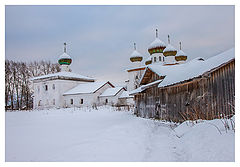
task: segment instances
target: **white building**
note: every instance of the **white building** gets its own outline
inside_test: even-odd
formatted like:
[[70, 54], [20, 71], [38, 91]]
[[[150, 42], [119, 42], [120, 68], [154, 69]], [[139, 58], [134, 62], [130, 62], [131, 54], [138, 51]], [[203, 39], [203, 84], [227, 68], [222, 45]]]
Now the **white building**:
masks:
[[91, 83], [88, 83], [80, 84], [64, 93], [63, 92], [64, 99], [64, 103], [65, 107], [74, 107], [91, 106], [95, 106], [100, 105], [99, 97], [107, 90], [113, 88], [114, 90], [114, 86], [109, 82], [95, 82]]
[[36, 77], [32, 78], [34, 90], [33, 103], [33, 108], [36, 109], [51, 108], [56, 107], [54, 108], [72, 107], [93, 106], [102, 105], [106, 103], [106, 98], [110, 104], [115, 105], [118, 103], [118, 98], [125, 89], [126, 88], [120, 87], [122, 88], [116, 87], [108, 81], [104, 82], [95, 82], [95, 79], [71, 72], [69, 66], [72, 61], [71, 57], [66, 53], [66, 43], [64, 43], [64, 53], [59, 56], [58, 63], [60, 64], [61, 72]]
[[99, 101], [101, 105], [123, 105], [121, 104], [120, 103], [119, 98], [121, 94], [125, 91], [127, 90], [123, 87], [115, 87], [113, 88], [109, 88], [104, 91], [99, 97]]

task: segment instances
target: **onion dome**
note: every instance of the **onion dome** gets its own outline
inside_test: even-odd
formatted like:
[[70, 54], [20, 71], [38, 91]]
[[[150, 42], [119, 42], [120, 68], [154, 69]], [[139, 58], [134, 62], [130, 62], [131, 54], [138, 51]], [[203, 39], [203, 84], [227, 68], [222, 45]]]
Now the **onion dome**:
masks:
[[63, 54], [59, 56], [58, 63], [61, 65], [70, 65], [72, 61], [71, 57], [66, 53], [66, 43], [64, 43], [64, 53]]
[[133, 62], [141, 62], [143, 58], [143, 57], [136, 49], [136, 43], [134, 43], [134, 50], [130, 57], [130, 61]]
[[167, 47], [163, 50], [163, 55], [166, 56], [175, 56], [177, 54], [177, 50], [170, 44], [170, 38], [168, 34], [168, 43]]
[[158, 31], [156, 28], [156, 39], [152, 42], [148, 48], [148, 51], [150, 54], [151, 55], [155, 53], [163, 53], [163, 51], [166, 47], [166, 44], [158, 38]]
[[187, 60], [187, 56], [185, 52], [182, 51], [181, 46], [181, 42], [179, 43], [180, 45], [180, 49], [175, 57], [175, 60], [178, 61], [186, 61]]
[[152, 60], [150, 55], [149, 57], [145, 59], [145, 65], [147, 65], [152, 64]]

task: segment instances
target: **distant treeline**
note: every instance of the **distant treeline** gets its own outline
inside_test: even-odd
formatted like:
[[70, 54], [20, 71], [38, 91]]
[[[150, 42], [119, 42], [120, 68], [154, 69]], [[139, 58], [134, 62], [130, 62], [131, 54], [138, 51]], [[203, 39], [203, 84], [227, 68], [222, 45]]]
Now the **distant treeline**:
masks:
[[31, 81], [30, 82], [30, 78], [42, 75], [44, 75], [52, 73], [59, 72], [60, 70], [59, 64], [54, 64], [48, 61], [42, 61], [38, 62], [36, 61], [28, 63], [24, 62], [17, 62], [13, 61], [5, 60], [5, 109], [12, 110], [32, 109], [33, 105], [33, 97], [32, 99], [33, 91], [33, 85]]

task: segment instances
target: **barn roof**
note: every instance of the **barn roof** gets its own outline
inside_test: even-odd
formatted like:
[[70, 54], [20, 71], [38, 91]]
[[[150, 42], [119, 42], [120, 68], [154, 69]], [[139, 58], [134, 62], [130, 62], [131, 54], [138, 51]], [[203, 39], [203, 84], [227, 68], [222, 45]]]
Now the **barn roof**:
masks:
[[132, 98], [134, 96], [130, 96], [128, 91], [123, 91], [121, 95], [119, 96], [120, 100], [122, 98]]
[[152, 72], [156, 73], [158, 75], [164, 77], [163, 81], [159, 83], [158, 87], [164, 87], [176, 84], [180, 82], [186, 81], [200, 76], [207, 72], [208, 72], [234, 59], [235, 57], [235, 53], [234, 48], [232, 48], [222, 53], [212, 57], [204, 61], [204, 60], [200, 58], [196, 58], [190, 61], [183, 64], [179, 64], [171, 66], [167, 66], [154, 64], [149, 65], [145, 70], [140, 82], [143, 83], [144, 79], [146, 81], [149, 76], [148, 75]]
[[122, 89], [126, 90], [125, 89], [124, 87], [116, 87], [114, 88], [109, 88], [104, 91], [99, 97], [116, 96]]
[[89, 94], [94, 93], [105, 85], [108, 84], [113, 87], [115, 87], [108, 81], [106, 82], [98, 82], [86, 83], [82, 83], [71, 89], [64, 93], [63, 95], [68, 95], [83, 94]]
[[36, 80], [49, 79], [58, 79], [73, 80], [88, 81], [93, 82], [95, 79], [85, 76], [75, 73], [71, 72], [67, 72], [63, 71], [64, 72], [59, 72], [51, 74], [45, 75], [40, 76], [32, 78], [31, 80], [36, 81]]

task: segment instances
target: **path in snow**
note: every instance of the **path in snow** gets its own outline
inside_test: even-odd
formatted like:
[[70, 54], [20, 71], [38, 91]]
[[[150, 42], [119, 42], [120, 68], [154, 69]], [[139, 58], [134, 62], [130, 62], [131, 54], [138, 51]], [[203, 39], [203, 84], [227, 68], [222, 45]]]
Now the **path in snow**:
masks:
[[[129, 112], [120, 111], [114, 111], [112, 107], [107, 108], [105, 107], [98, 110], [86, 109], [77, 110], [71, 109], [47, 110], [28, 112], [6, 112], [6, 161], [90, 161], [88, 162], [101, 161], [141, 161], [200, 161], [234, 161], [235, 151], [235, 135], [233, 131], [226, 132], [221, 120], [214, 120], [204, 123], [200, 123], [193, 127], [189, 126], [185, 122], [173, 130], [171, 128], [173, 124], [136, 117]], [[221, 135], [216, 128], [209, 124], [214, 124], [218, 126], [222, 133]], [[177, 138], [176, 134], [181, 137]]]

